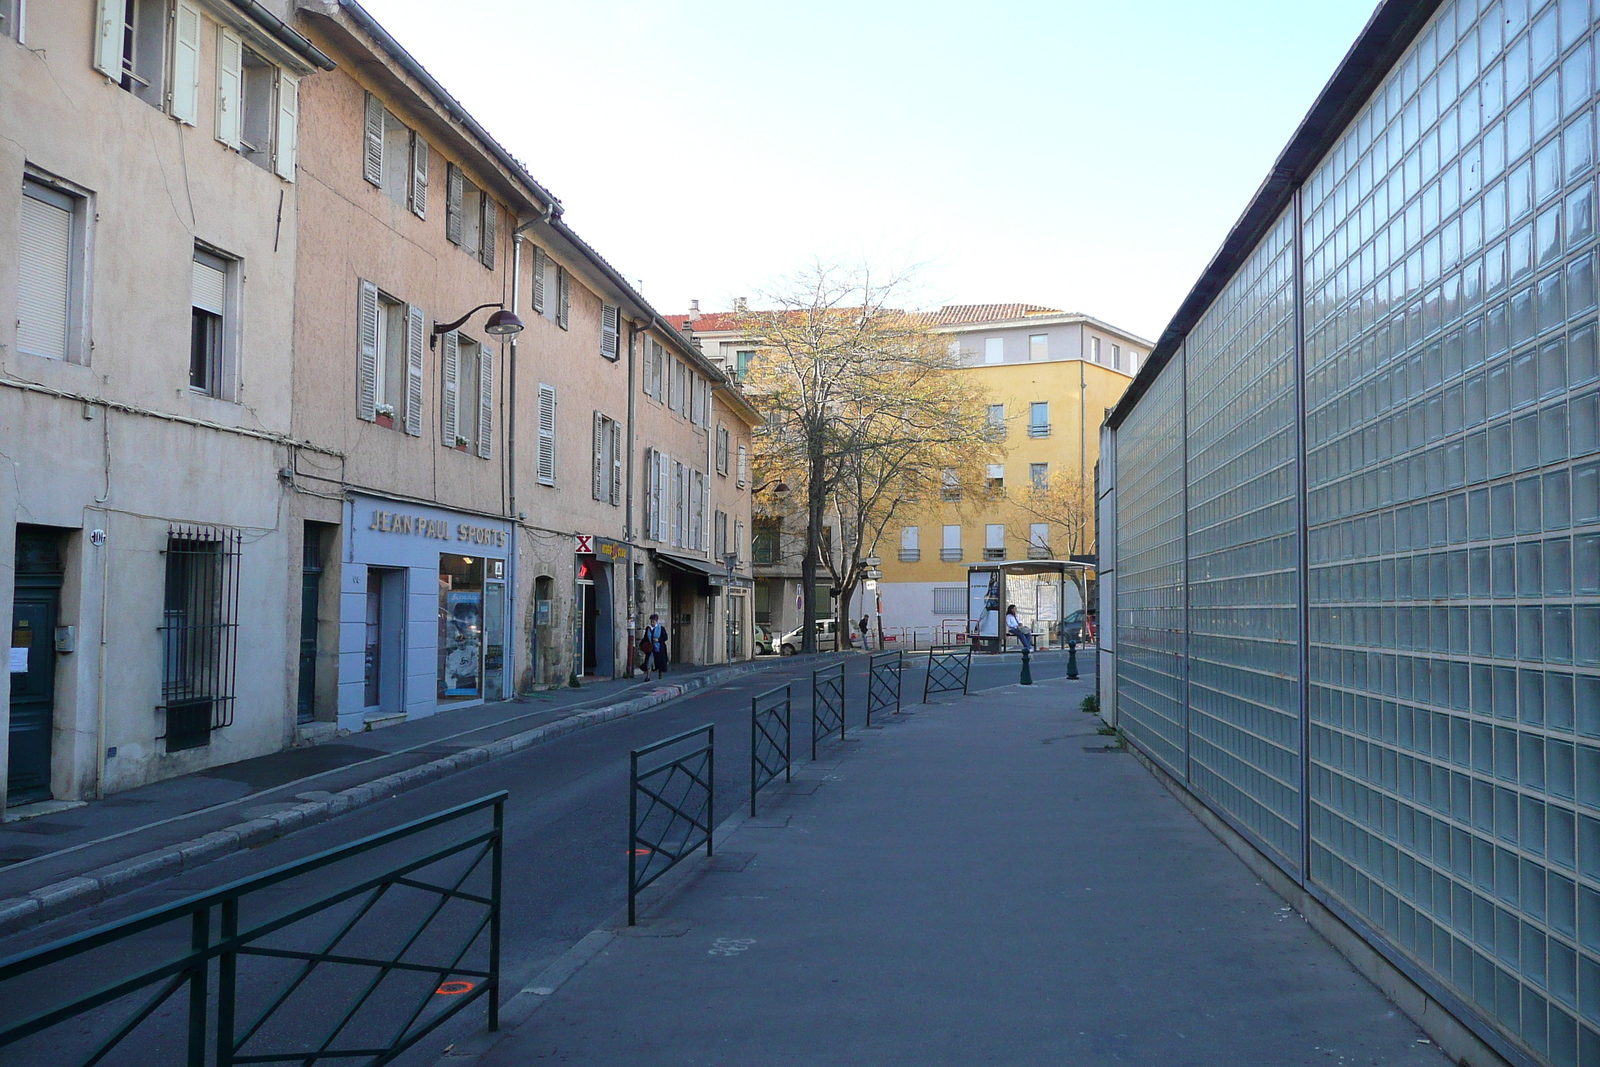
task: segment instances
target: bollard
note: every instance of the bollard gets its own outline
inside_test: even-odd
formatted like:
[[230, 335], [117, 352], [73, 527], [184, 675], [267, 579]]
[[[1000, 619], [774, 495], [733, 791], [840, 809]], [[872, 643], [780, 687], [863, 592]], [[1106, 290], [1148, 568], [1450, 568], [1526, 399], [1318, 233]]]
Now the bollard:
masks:
[[1068, 644], [1069, 654], [1066, 677], [1070, 680], [1078, 679], [1079, 675], [1076, 652], [1078, 643], [1074, 640], [1069, 640]]
[[1030, 686], [1034, 684], [1031, 673], [1030, 659], [1031, 659], [1029, 651], [1025, 648], [1022, 653], [1022, 660], [1020, 682], [1021, 685]]

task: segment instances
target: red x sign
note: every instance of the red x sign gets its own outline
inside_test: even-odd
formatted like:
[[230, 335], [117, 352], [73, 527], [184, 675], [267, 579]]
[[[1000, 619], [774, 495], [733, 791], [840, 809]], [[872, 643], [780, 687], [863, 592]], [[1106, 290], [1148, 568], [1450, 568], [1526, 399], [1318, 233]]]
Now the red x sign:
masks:
[[593, 535], [581, 535], [575, 535], [576, 545], [575, 552], [578, 554], [592, 554], [594, 550], [592, 546]]

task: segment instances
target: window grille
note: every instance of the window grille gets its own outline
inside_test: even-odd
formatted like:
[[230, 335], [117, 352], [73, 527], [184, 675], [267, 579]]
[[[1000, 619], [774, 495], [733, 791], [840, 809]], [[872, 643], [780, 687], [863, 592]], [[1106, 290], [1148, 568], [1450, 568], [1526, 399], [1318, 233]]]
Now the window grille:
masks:
[[234, 714], [241, 532], [212, 526], [171, 525], [165, 552], [165, 591], [161, 629], [163, 634], [162, 707], [166, 714], [167, 751], [174, 751], [208, 745], [210, 731], [231, 726]]
[[967, 591], [965, 587], [936, 587], [932, 590], [933, 594], [933, 613], [940, 615], [959, 615], [964, 616], [966, 612], [966, 599]]

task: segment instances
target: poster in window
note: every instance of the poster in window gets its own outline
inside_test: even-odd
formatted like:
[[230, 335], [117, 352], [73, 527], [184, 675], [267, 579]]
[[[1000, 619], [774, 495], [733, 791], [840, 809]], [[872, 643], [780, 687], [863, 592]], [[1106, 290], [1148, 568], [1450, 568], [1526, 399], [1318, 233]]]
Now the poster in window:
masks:
[[452, 590], [447, 595], [448, 614], [444, 666], [444, 692], [449, 697], [475, 697], [480, 696], [482, 604], [482, 593], [478, 591]]

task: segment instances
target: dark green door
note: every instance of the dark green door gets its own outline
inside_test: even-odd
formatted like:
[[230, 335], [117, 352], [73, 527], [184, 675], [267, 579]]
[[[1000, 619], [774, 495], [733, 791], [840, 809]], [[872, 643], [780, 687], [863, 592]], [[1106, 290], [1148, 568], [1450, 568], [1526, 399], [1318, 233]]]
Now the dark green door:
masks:
[[51, 798], [50, 773], [56, 653], [53, 648], [62, 576], [56, 534], [19, 526], [17, 540], [17, 566], [10, 653], [10, 702], [7, 806], [13, 806]]
[[297, 711], [297, 720], [301, 725], [315, 720], [316, 668], [319, 637], [318, 615], [322, 574], [320, 529], [307, 523], [304, 542]]

